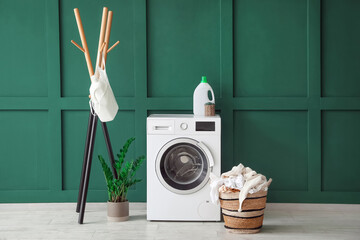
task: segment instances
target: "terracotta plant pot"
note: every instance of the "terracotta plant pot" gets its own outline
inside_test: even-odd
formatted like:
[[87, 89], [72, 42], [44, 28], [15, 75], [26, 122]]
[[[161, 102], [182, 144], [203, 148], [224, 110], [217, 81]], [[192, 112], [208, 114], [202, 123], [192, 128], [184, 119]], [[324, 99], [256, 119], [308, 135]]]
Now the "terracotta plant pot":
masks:
[[127, 201], [125, 202], [107, 202], [107, 215], [108, 221], [116, 222], [127, 221], [129, 218], [129, 202]]

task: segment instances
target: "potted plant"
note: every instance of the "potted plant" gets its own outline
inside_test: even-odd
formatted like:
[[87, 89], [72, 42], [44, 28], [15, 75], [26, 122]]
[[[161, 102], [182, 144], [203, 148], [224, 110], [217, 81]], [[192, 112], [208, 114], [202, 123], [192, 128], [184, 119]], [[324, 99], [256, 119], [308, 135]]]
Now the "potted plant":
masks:
[[110, 168], [105, 161], [103, 157], [99, 154], [98, 158], [101, 164], [104, 174], [107, 186], [108, 193], [107, 212], [109, 221], [124, 221], [128, 220], [129, 216], [129, 203], [127, 199], [127, 193], [129, 188], [142, 180], [135, 177], [136, 170], [137, 171], [146, 157], [141, 156], [134, 160], [125, 162], [125, 156], [131, 144], [136, 138], [131, 138], [126, 141], [123, 147], [117, 155], [118, 159], [115, 162], [115, 168], [118, 176], [116, 179]]

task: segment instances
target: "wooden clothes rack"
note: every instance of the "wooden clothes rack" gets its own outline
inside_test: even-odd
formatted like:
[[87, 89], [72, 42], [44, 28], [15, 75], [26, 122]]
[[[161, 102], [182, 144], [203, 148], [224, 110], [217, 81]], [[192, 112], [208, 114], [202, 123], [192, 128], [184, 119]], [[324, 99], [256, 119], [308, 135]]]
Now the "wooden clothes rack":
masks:
[[[86, 202], [89, 182], [91, 167], [93, 153], [98, 119], [97, 115], [93, 114], [93, 109], [90, 109], [89, 119], [85, 145], [85, 149], [80, 182], [76, 211], [79, 213], [78, 223], [83, 224]], [[108, 49], [109, 44], [113, 13], [112, 11], [108, 11], [108, 8], [104, 7], [103, 10], [100, 32], [96, 65], [104, 69], [107, 55], [115, 46], [119, 44], [119, 40]], [[71, 39], [71, 41], [76, 47], [84, 53], [90, 78], [94, 75], [94, 70], [92, 64], [86, 39], [80, 15], [79, 10], [75, 7], [74, 12], [79, 32], [82, 45], [81, 46]], [[117, 178], [117, 173], [115, 169], [115, 164], [113, 152], [106, 123], [105, 122], [101, 122], [102, 127], [110, 161], [114, 177]], [[103, 56], [104, 61], [101, 60]]]

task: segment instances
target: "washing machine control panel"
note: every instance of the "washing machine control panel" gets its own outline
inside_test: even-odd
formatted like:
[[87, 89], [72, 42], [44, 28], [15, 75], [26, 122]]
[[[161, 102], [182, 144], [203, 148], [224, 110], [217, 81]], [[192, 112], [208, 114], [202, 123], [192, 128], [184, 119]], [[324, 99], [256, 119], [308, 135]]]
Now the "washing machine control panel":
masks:
[[186, 135], [219, 135], [221, 132], [221, 120], [218, 116], [212, 117], [194, 117], [191, 115], [180, 115], [180, 117], [174, 117], [167, 115], [153, 115], [148, 118], [147, 125], [147, 134], [162, 135], [171, 135], [175, 134]]

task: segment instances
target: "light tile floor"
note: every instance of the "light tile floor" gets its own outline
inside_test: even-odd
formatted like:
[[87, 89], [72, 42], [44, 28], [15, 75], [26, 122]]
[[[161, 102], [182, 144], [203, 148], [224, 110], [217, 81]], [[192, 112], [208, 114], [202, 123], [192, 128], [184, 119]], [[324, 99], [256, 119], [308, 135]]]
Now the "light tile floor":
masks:
[[81, 225], [77, 223], [78, 215], [75, 211], [75, 203], [48, 203], [44, 204], [0, 204], [0, 240], [21, 239], [102, 239], [174, 239], [178, 240], [197, 239], [211, 240], [216, 239], [315, 239], [360, 239], [360, 205], [310, 204], [279, 204], [271, 203], [267, 204], [263, 228], [259, 234], [236, 234], [228, 233], [224, 228], [224, 222], [146, 222], [146, 216], [145, 203], [132, 203], [130, 209], [130, 221], [118, 223], [107, 222], [106, 215], [106, 203], [88, 203], [85, 218], [85, 224]]

